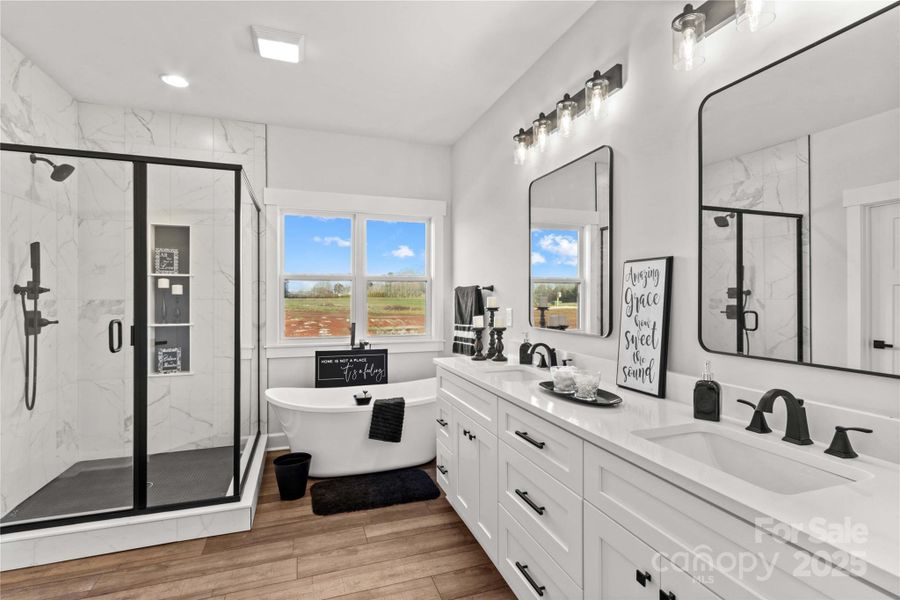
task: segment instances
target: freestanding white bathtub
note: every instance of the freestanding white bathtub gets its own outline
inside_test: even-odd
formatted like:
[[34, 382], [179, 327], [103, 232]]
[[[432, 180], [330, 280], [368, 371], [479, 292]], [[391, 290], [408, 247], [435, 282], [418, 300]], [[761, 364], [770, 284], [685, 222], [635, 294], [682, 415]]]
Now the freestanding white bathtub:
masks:
[[[309, 452], [312, 456], [310, 475], [314, 477], [330, 477], [382, 471], [418, 465], [431, 461], [436, 455], [436, 441], [434, 430], [436, 382], [434, 378], [380, 385], [333, 388], [273, 388], [266, 390], [267, 400], [273, 407], [287, 437], [292, 452]], [[406, 403], [401, 443], [395, 443], [370, 440], [368, 434], [374, 399], [404, 397]], [[364, 406], [357, 406], [353, 396], [365, 389], [373, 396], [373, 402]]]

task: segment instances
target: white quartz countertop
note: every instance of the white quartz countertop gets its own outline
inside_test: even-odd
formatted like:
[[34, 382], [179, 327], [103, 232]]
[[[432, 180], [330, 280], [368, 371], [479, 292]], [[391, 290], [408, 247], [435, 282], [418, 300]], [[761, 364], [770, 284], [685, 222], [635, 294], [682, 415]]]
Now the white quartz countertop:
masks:
[[[707, 426], [736, 440], [752, 438], [772, 440], [774, 451], [794, 459], [822, 464], [822, 460], [835, 461], [834, 470], [858, 469], [868, 475], [850, 483], [796, 494], [781, 494], [760, 487], [659, 445], [634, 433], [655, 428], [708, 422], [694, 420], [690, 404], [669, 399], [657, 399], [604, 382], [601, 387], [623, 397], [623, 403], [613, 408], [582, 405], [546, 392], [538, 387], [538, 381], [509, 381], [496, 371], [505, 367], [502, 363], [472, 361], [467, 357], [435, 358], [436, 366], [458, 375], [612, 453], [753, 524], [757, 524], [783, 538], [785, 531], [791, 531], [792, 542], [810, 552], [829, 557], [837, 565], [857, 565], [851, 573], [896, 595], [900, 595], [900, 465], [861, 455], [855, 459], [842, 459], [824, 454], [825, 447], [820, 442], [805, 447], [780, 441], [782, 432], [775, 431], [765, 436], [746, 431], [746, 423], [725, 419]], [[549, 371], [509, 364], [506, 368], [533, 370], [550, 380]], [[785, 411], [783, 403], [777, 403], [774, 411]]]

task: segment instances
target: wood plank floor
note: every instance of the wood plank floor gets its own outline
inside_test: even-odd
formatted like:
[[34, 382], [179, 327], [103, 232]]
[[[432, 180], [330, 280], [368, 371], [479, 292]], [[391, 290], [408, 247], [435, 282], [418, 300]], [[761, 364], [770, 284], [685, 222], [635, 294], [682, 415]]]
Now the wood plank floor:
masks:
[[[331, 600], [514, 600], [514, 596], [482, 549], [443, 496], [435, 500], [322, 517], [312, 514], [310, 495], [293, 502], [280, 502], [271, 461], [279, 452], [267, 455], [258, 509], [251, 531], [169, 544], [0, 573], [0, 593], [5, 600], [102, 598], [106, 599]], [[434, 478], [434, 464], [424, 467]]]

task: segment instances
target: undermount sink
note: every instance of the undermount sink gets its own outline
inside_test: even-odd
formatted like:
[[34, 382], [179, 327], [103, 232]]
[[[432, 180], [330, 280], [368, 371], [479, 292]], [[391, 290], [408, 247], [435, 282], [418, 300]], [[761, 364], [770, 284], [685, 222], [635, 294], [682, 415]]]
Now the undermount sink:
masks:
[[509, 366], [500, 368], [488, 369], [485, 372], [504, 381], [510, 381], [523, 382], [536, 381], [549, 378], [549, 374], [545, 375], [524, 367]]
[[[635, 432], [639, 436], [672, 451], [767, 490], [786, 495], [802, 493], [855, 482], [867, 478], [869, 474], [853, 467], [836, 464], [829, 460], [815, 456], [790, 456], [799, 453], [777, 437], [772, 440], [758, 440], [750, 437], [758, 434], [731, 431], [723, 427], [712, 425], [690, 424]], [[783, 449], [777, 444], [786, 444]]]

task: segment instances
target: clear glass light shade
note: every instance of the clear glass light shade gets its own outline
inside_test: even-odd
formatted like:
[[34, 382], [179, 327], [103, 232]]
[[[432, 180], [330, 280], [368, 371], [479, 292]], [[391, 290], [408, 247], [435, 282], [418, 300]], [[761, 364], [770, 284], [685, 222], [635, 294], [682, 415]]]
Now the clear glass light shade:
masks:
[[673, 33], [673, 66], [676, 70], [689, 71], [702, 65], [705, 61], [704, 45], [703, 41], [705, 37], [705, 16], [701, 13], [687, 13], [676, 18], [672, 25]]
[[528, 156], [529, 138], [523, 129], [520, 129], [518, 134], [513, 137], [515, 145], [514, 154], [514, 164], [521, 165], [525, 163]]
[[564, 99], [557, 103], [557, 124], [559, 133], [563, 137], [568, 137], [574, 132], [574, 124], [577, 113], [578, 106], [576, 102], [570, 98], [569, 94], [565, 94]]
[[594, 76], [585, 83], [585, 93], [586, 111], [594, 119], [598, 119], [605, 116], [608, 112], [607, 101], [608, 97], [609, 81], [601, 76], [598, 70]]
[[534, 144], [537, 149], [542, 152], [546, 147], [549, 138], [551, 122], [542, 112], [538, 118], [533, 123], [533, 128]]
[[775, 18], [775, 14], [766, 8], [764, 0], [735, 0], [736, 25], [738, 30], [744, 32], [754, 32], [765, 27], [773, 22]]

